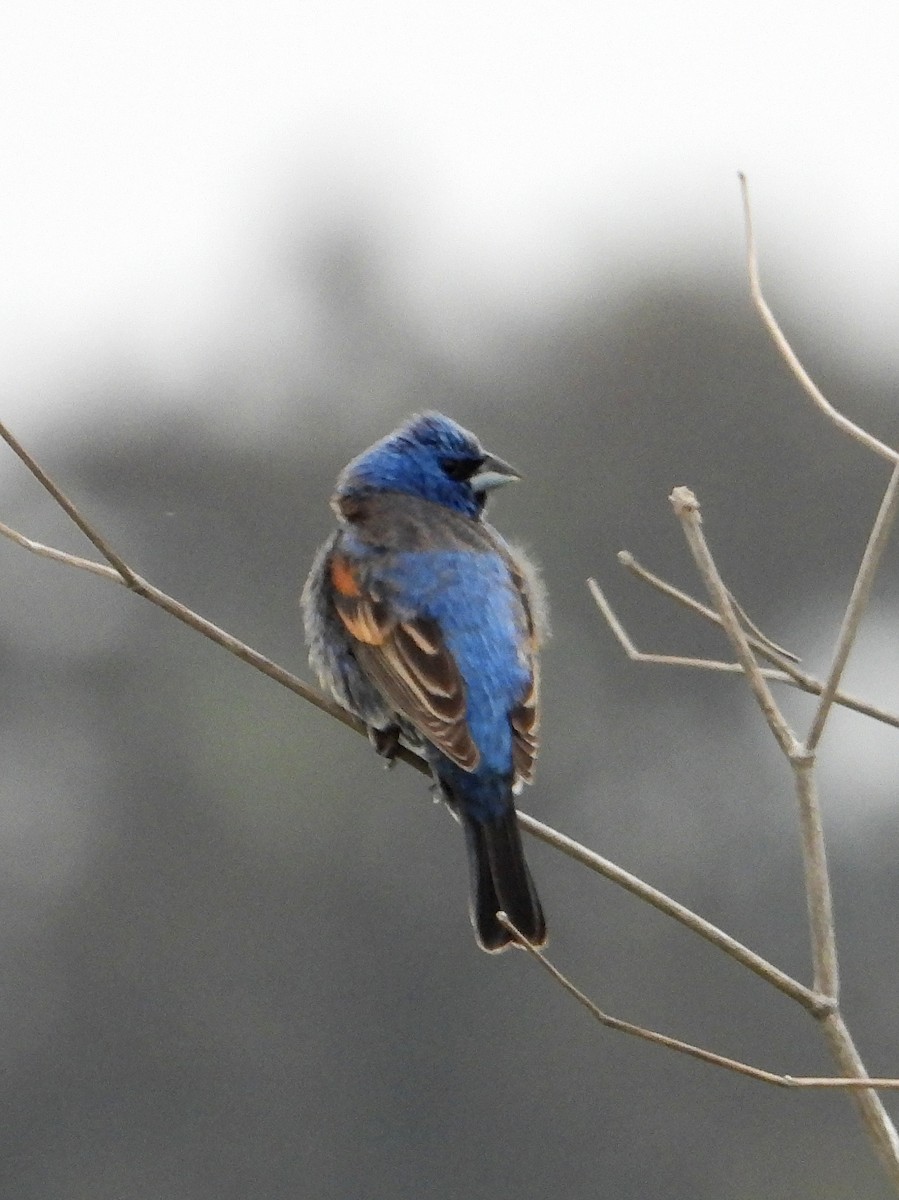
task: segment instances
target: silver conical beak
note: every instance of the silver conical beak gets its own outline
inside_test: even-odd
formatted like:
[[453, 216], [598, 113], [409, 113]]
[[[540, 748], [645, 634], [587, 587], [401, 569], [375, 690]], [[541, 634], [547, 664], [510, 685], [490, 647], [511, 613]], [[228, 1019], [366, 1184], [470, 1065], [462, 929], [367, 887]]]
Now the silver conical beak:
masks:
[[493, 455], [487, 454], [483, 462], [475, 474], [470, 477], [470, 485], [475, 492], [484, 492], [521, 478], [520, 473], [508, 463]]

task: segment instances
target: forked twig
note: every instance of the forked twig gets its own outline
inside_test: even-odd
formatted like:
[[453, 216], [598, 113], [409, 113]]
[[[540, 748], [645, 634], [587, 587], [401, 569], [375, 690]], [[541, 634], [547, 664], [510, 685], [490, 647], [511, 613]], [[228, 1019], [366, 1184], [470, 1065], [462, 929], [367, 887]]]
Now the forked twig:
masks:
[[[695, 668], [727, 673], [743, 674], [743, 667], [737, 662], [727, 662], [704, 658], [643, 652], [639, 650], [624, 627], [604, 593], [594, 578], [588, 578], [587, 583], [596, 604], [607, 623], [631, 661], [657, 665]], [[765, 677], [782, 682], [791, 680], [783, 671], [761, 668]]]
[[[788, 684], [814, 695], [820, 695], [824, 686], [821, 681], [799, 669], [791, 659], [783, 658], [773, 649], [774, 644], [766, 637], [762, 642], [751, 636], [747, 640], [755, 653], [776, 666], [777, 670], [769, 671], [762, 668], [765, 678]], [[636, 577], [714, 625], [721, 627], [722, 623], [717, 613], [691, 596], [662, 579], [638, 562], [630, 552], [622, 551], [617, 556], [620, 563]], [[682, 658], [678, 656], [658, 655], [639, 651], [597, 583], [591, 579], [588, 584], [595, 598], [602, 595], [602, 603], [597, 602], [604, 617], [608, 620], [607, 613], [612, 613], [611, 629], [630, 658], [639, 662], [704, 667], [712, 660]], [[843, 691], [836, 691], [834, 698], [835, 703], [888, 725], [899, 728], [899, 715], [879, 707]], [[739, 664], [723, 664], [721, 669], [728, 667], [735, 672], [743, 673]]]
[[670, 498], [675, 514], [679, 519], [695, 562], [754, 695], [775, 738], [786, 756], [792, 759], [802, 748], [783, 716], [761, 672], [732, 603], [730, 592], [721, 579], [702, 532], [700, 507], [695, 495], [687, 487], [676, 487], [672, 492]]
[[785, 362], [806, 393], [831, 422], [854, 439], [895, 465], [899, 460], [899, 453], [867, 432], [840, 413], [826, 398], [808, 374], [783, 333], [764, 297], [761, 286], [755, 237], [747, 177], [740, 171], [739, 178], [743, 203], [750, 293], [754, 304], [767, 330]]
[[136, 579], [133, 572], [101, 536], [82, 516], [76, 507], [11, 433], [4, 424], [0, 423], [0, 436], [9, 446], [76, 525], [115, 569], [126, 584], [131, 585]]
[[799, 805], [807, 895], [810, 919], [816, 990], [836, 1000], [839, 986], [835, 932], [825, 847], [813, 771], [814, 760], [790, 728], [761, 673], [730, 603], [729, 593], [722, 580], [703, 533], [698, 500], [688, 488], [674, 489], [670, 500], [682, 526], [697, 567], [721, 617], [726, 632], [746, 674], [749, 685], [775, 738], [794, 771]]
[[899, 461], [893, 471], [867, 543], [841, 626], [830, 671], [822, 691], [805, 745], [808, 752], [814, 752], [819, 743], [862, 618], [866, 610], [877, 569], [889, 538], [899, 501]]
[[[151, 584], [136, 573], [106, 541], [0, 421], [0, 437], [10, 445], [26, 466], [85, 535], [101, 552], [111, 565], [106, 565], [44, 545], [0, 522], [0, 534], [26, 550], [53, 561], [85, 571], [127, 588], [146, 599], [335, 719], [359, 733], [367, 734], [365, 725], [341, 706], [265, 656]], [[429, 770], [420, 757], [401, 745], [396, 756], [426, 774]]]
[[[838, 428], [893, 464], [893, 471], [865, 549], [839, 633], [827, 677], [823, 684], [805, 674], [745, 616], [722, 580], [703, 534], [699, 504], [689, 488], [675, 488], [670, 498], [713, 606], [712, 610], [643, 569], [627, 553], [618, 556], [631, 571], [672, 598], [723, 628], [739, 661], [735, 664], [680, 656], [644, 654], [638, 650], [595, 581], [588, 581], [597, 606], [625, 651], [633, 660], [744, 673], [767, 723], [792, 768], [799, 811], [805, 881], [814, 968], [814, 991], [830, 1000], [830, 1008], [817, 1011], [831, 1050], [845, 1077], [837, 1080], [801, 1080], [766, 1072], [611, 1017], [601, 1011], [510, 924], [503, 921], [517, 939], [561, 985], [605, 1025], [731, 1070], [783, 1086], [850, 1087], [865, 1127], [895, 1188], [899, 1191], [899, 1136], [875, 1089], [885, 1081], [871, 1081], [838, 1006], [839, 975], [830, 883], [815, 771], [815, 754], [834, 703], [841, 703], [897, 726], [899, 718], [843, 695], [839, 686], [899, 504], [899, 454], [840, 414], [815, 385], [782, 332], [762, 294], [747, 183], [742, 173], [740, 177], [746, 226], [748, 270], [752, 300], [784, 360], [812, 401]], [[768, 686], [769, 681], [790, 683], [820, 696], [805, 743], [792, 731]], [[756, 655], [775, 665], [773, 670], [759, 666]]]
[[516, 943], [538, 961], [548, 974], [582, 1005], [600, 1024], [615, 1031], [624, 1033], [713, 1065], [778, 1087], [814, 1089], [870, 1089], [874, 1087], [886, 1090], [899, 1089], [899, 1079], [885, 1078], [806, 1077], [775, 1073], [719, 1054], [606, 1013], [582, 991], [515, 927], [503, 912], [496, 914], [499, 921], [512, 935]]
[[0, 521], [0, 534], [21, 547], [41, 557], [88, 572], [115, 583], [127, 586], [120, 571], [110, 566], [53, 548], [27, 537], [11, 527]]
[[[823, 1018], [823, 1027], [832, 1052], [846, 1077], [863, 1078], [868, 1074], [837, 1006], [839, 978], [829, 877], [814, 770], [816, 750], [866, 603], [896, 507], [899, 454], [844, 417], [824, 397], [804, 369], [775, 320], [761, 291], [747, 183], [740, 175], [746, 224], [748, 269], [752, 299], [780, 353], [809, 397], [838, 428], [893, 464], [893, 474], [870, 537], [842, 625], [832, 663], [806, 744], [800, 743], [781, 714], [751, 650], [702, 534], [698, 503], [688, 489], [676, 488], [671, 498], [699, 570], [761, 710], [793, 770], [800, 817], [805, 880], [815, 974], [815, 988], [833, 999], [835, 1009]], [[895, 1188], [899, 1191], [899, 1136], [876, 1091], [862, 1084], [852, 1093], [864, 1125]]]
[[744, 627], [760, 645], [778, 657], [785, 659], [795, 664], [800, 661], [799, 656], [787, 650], [776, 643], [755, 624], [749, 616], [745, 609], [734, 596], [733, 592], [729, 590], [730, 599], [733, 608]]
[[518, 814], [521, 827], [539, 839], [561, 851], [671, 917], [709, 942], [796, 1001], [814, 1015], [823, 1016], [832, 1010], [832, 1000], [797, 981], [702, 917], [622, 868], [520, 810]]

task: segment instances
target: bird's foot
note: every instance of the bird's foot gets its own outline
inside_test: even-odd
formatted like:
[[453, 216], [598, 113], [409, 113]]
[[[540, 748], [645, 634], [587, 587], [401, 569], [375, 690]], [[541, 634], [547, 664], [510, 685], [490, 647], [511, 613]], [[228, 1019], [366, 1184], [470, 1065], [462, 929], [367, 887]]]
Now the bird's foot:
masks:
[[377, 753], [386, 760], [385, 764], [386, 768], [392, 768], [400, 747], [400, 728], [396, 725], [390, 725], [383, 729], [369, 726], [368, 731], [369, 738]]

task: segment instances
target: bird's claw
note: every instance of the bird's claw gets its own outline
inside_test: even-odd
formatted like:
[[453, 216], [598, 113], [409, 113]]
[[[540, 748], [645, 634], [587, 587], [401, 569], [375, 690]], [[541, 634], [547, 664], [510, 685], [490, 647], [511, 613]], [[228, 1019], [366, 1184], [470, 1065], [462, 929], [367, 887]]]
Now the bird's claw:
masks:
[[393, 767], [400, 747], [400, 731], [398, 726], [390, 725], [383, 729], [369, 726], [368, 731], [368, 736], [378, 755], [386, 760], [385, 765], [388, 769]]

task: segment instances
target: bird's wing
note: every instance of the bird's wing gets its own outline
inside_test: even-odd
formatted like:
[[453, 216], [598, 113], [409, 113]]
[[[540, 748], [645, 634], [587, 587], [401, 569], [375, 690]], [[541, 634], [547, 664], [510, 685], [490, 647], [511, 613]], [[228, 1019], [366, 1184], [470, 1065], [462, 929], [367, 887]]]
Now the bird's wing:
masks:
[[529, 784], [533, 782], [535, 762], [539, 747], [539, 672], [537, 659], [540, 637], [533, 615], [526, 575], [513, 554], [508, 554], [508, 563], [513, 583], [520, 598], [527, 626], [527, 652], [530, 671], [530, 683], [526, 692], [510, 714], [513, 737], [513, 764], [517, 781]]
[[528, 692], [510, 714], [513, 738], [513, 763], [516, 779], [527, 784], [533, 782], [535, 762], [539, 746], [538, 734], [539, 716], [538, 700], [539, 690], [539, 677], [536, 662], [531, 660], [531, 682]]
[[[372, 583], [363, 583], [353, 561], [335, 549], [328, 567], [336, 612], [355, 644], [354, 649], [360, 664], [391, 705], [448, 758], [466, 771], [476, 770], [481, 756], [466, 723], [466, 694], [463, 679], [435, 621], [419, 617], [401, 620]], [[516, 745], [520, 736], [516, 730]]]

